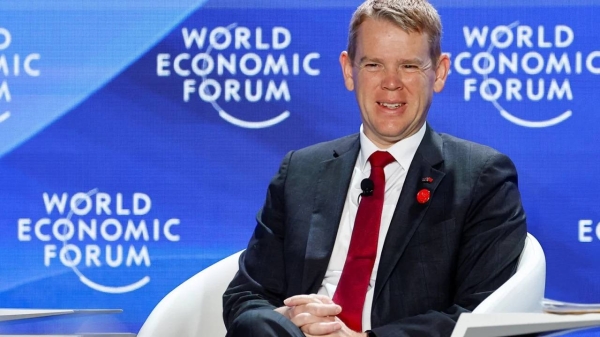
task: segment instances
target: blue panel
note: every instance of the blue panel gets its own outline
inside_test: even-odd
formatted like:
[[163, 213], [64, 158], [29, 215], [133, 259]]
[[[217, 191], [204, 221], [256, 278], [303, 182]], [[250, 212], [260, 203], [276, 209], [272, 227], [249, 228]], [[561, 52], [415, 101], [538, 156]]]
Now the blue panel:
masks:
[[[126, 310], [110, 326], [136, 332], [157, 302], [178, 284], [218, 260], [245, 247], [269, 181], [287, 151], [359, 131], [360, 119], [353, 93], [344, 89], [338, 58], [346, 46], [348, 20], [359, 1], [294, 1], [182, 0], [166, 4], [161, 1], [8, 1], [0, 3], [0, 143], [0, 225], [6, 234], [0, 237], [0, 301], [3, 307], [76, 308], [117, 307]], [[600, 10], [600, 1], [439, 1], [434, 1], [444, 21], [443, 49], [452, 57], [452, 71], [443, 93], [436, 96], [428, 117], [431, 124], [438, 131], [481, 142], [507, 153], [516, 163], [530, 230], [545, 248], [548, 267], [547, 297], [570, 301], [595, 302], [600, 293], [595, 256], [600, 253], [600, 211], [596, 204], [600, 197], [597, 126], [598, 78], [600, 71], [600, 36], [594, 29]], [[0, 332], [29, 332], [21, 325], [0, 326]], [[71, 329], [81, 323], [63, 320]], [[48, 328], [40, 321], [38, 331]]]

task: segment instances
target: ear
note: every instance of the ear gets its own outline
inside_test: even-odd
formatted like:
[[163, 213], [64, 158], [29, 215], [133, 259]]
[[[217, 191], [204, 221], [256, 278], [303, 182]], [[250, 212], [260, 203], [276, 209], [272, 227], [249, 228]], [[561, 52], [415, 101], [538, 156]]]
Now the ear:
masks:
[[433, 88], [436, 93], [441, 92], [444, 87], [449, 71], [450, 67], [450, 60], [447, 54], [442, 54], [439, 58], [437, 67], [435, 71], [436, 72], [435, 76], [436, 76]]
[[346, 86], [347, 90], [352, 91], [354, 90], [353, 69], [352, 61], [346, 51], [343, 51], [341, 54], [339, 59], [343, 74], [345, 86]]

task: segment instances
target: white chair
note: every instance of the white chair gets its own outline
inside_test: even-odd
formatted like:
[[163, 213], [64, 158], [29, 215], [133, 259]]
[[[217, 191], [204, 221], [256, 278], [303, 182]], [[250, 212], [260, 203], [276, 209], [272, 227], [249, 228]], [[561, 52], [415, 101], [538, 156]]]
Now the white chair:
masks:
[[153, 310], [143, 325], [137, 336], [142, 337], [165, 337], [169, 336], [186, 337], [199, 337], [203, 336], [218, 337], [227, 335], [222, 316], [222, 296], [238, 269], [238, 262], [240, 251], [201, 271], [177, 287], [164, 297]]
[[506, 282], [475, 308], [472, 313], [486, 314], [491, 313], [542, 312], [542, 301], [544, 297], [546, 270], [545, 256], [541, 246], [534, 236], [528, 233], [524, 248], [519, 259], [516, 273]]
[[[170, 292], [153, 310], [138, 333], [138, 337], [155, 337], [176, 336], [180, 337], [225, 336], [226, 332], [222, 317], [222, 295], [238, 269], [238, 261], [241, 251], [200, 272]], [[545, 279], [545, 260], [543, 251], [539, 243], [532, 235], [528, 234], [523, 252], [520, 258], [516, 273], [503, 285], [485, 300], [475, 309], [473, 313], [528, 312], [541, 312], [541, 302], [544, 293]]]

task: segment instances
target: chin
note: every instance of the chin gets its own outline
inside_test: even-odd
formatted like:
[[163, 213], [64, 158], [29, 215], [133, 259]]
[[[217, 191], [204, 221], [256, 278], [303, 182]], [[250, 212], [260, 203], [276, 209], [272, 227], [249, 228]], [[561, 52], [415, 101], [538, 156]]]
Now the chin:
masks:
[[394, 128], [384, 128], [380, 134], [381, 135], [387, 138], [392, 139], [396, 139], [403, 138], [403, 135], [407, 133], [407, 129], [405, 128], [400, 129], [396, 127]]

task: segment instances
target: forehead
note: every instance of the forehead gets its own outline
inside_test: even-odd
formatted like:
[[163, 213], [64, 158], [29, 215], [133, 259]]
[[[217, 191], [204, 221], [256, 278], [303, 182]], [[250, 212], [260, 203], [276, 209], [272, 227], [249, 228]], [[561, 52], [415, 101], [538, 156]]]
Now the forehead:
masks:
[[407, 32], [394, 23], [386, 19], [377, 19], [367, 18], [359, 27], [357, 31], [356, 48], [356, 56], [357, 60], [364, 58], [407, 58], [412, 59], [416, 58], [427, 59], [429, 56], [429, 48], [428, 37], [426, 33], [412, 32]]

